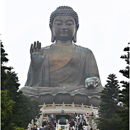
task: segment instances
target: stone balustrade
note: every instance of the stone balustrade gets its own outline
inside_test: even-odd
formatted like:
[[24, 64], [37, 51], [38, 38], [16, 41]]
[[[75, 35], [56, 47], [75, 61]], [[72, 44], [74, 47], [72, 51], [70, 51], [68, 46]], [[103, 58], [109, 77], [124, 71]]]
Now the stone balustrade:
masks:
[[93, 114], [98, 114], [98, 107], [94, 107], [91, 105], [92, 106], [84, 105], [82, 102], [82, 105], [78, 104], [73, 104], [75, 103], [69, 104], [64, 104], [64, 102], [61, 104], [55, 104], [53, 101], [53, 104], [45, 104], [45, 103], [42, 105], [40, 105], [41, 109], [39, 110], [41, 110], [43, 114], [57, 113], [61, 113], [61, 110], [64, 110], [66, 114], [67, 113], [75, 113], [73, 112], [84, 114], [88, 113], [92, 113], [93, 111]]

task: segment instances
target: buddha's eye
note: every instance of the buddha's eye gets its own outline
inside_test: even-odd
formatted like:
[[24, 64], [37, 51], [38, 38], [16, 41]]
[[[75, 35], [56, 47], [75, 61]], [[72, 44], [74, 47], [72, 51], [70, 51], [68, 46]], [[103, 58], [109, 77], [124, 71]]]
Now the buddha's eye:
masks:
[[54, 24], [58, 26], [62, 25], [62, 22], [58, 20], [57, 21], [56, 20]]
[[61, 23], [56, 23], [57, 26], [58, 24], [58, 26], [63, 24]]
[[74, 23], [74, 22], [70, 20], [66, 22], [66, 25], [70, 26], [75, 24]]
[[66, 25], [71, 26], [73, 24], [69, 23], [66, 23]]

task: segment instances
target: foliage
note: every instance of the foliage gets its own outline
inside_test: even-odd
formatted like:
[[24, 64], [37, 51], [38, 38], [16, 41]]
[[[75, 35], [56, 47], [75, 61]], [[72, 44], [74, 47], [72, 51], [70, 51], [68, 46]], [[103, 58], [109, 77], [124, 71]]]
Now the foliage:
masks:
[[11, 70], [14, 68], [5, 66], [5, 62], [6, 64], [8, 62], [7, 53], [6, 54], [2, 43], [1, 41], [1, 87], [2, 91], [1, 92], [2, 96], [2, 100], [1, 113], [3, 114], [2, 117], [2, 129], [5, 130], [22, 130], [26, 128], [27, 128], [27, 124], [33, 119], [37, 116], [39, 115], [39, 105], [37, 101], [33, 101], [28, 97], [24, 95], [23, 95], [21, 91], [19, 91], [19, 81], [17, 75], [14, 71]]
[[11, 130], [23, 130], [25, 129], [17, 126], [13, 123], [12, 122], [9, 128]]
[[119, 128], [117, 127], [121, 125], [121, 120], [117, 114], [116, 111], [119, 109], [118, 102], [119, 87], [118, 80], [115, 79], [117, 78], [114, 74], [110, 74], [108, 77], [107, 84], [106, 84], [104, 89], [101, 94], [102, 94], [101, 97], [101, 101], [99, 109], [100, 118], [98, 120], [98, 128], [101, 130], [116, 130]]
[[37, 115], [40, 113], [39, 105], [37, 101], [35, 100], [30, 101], [32, 100], [28, 97], [26, 96], [25, 96], [22, 94], [17, 98], [16, 102], [17, 102], [14, 106], [13, 112], [14, 114], [12, 116], [12, 121], [20, 127], [26, 126], [27, 129], [28, 122], [29, 124], [32, 118], [33, 120], [36, 116]]
[[2, 123], [1, 125], [4, 126], [4, 120], [6, 120], [6, 117], [8, 113], [12, 113], [12, 109], [13, 105], [15, 102], [13, 100], [9, 100], [8, 96], [7, 95], [8, 90], [2, 90], [1, 93], [1, 115], [2, 119], [1, 117]]
[[[122, 128], [122, 130], [128, 130], [129, 128], [129, 82], [127, 81], [123, 81], [119, 82], [121, 83], [123, 88], [121, 92], [120, 90], [120, 96], [119, 101], [123, 103], [123, 110], [119, 111], [118, 112], [120, 116], [121, 117], [124, 124]], [[130, 51], [129, 47], [125, 47], [124, 50], [124, 51], [128, 53], [126, 54], [121, 56], [121, 58], [125, 60], [127, 65], [124, 70], [120, 70], [119, 72], [123, 74], [123, 76], [129, 79], [129, 66], [130, 68], [129, 63], [129, 51]], [[128, 44], [130, 44], [129, 42]]]

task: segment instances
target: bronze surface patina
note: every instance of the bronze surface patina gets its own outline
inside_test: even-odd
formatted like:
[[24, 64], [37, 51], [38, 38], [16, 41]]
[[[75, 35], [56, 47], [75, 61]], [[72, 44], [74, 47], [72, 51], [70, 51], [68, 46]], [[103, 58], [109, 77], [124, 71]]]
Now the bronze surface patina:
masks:
[[68, 103], [75, 102], [79, 103], [92, 104], [98, 106], [100, 101], [99, 97], [102, 90], [102, 86], [100, 80], [99, 74], [96, 61], [94, 56], [91, 50], [87, 48], [82, 47], [75, 44], [77, 40], [76, 37], [79, 26], [79, 22], [77, 13], [70, 7], [66, 6], [60, 6], [51, 14], [50, 21], [51, 37], [52, 45], [45, 47], [41, 48], [41, 43], [38, 41], [31, 45], [30, 51], [31, 59], [30, 67], [29, 68], [27, 80], [25, 86], [21, 89], [25, 95], [27, 95], [33, 98], [37, 98], [41, 104], [45, 102], [46, 103], [54, 103], [52, 102], [63, 103], [61, 102]]

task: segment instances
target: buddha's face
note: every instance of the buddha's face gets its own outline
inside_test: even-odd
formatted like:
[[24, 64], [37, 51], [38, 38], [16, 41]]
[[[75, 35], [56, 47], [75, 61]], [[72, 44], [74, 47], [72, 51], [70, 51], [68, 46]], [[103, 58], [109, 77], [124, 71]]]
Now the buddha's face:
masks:
[[53, 21], [53, 23], [52, 30], [54, 35], [56, 39], [56, 40], [65, 41], [72, 40], [73, 37], [75, 33], [76, 29], [75, 21], [73, 17], [71, 16], [56, 16]]

